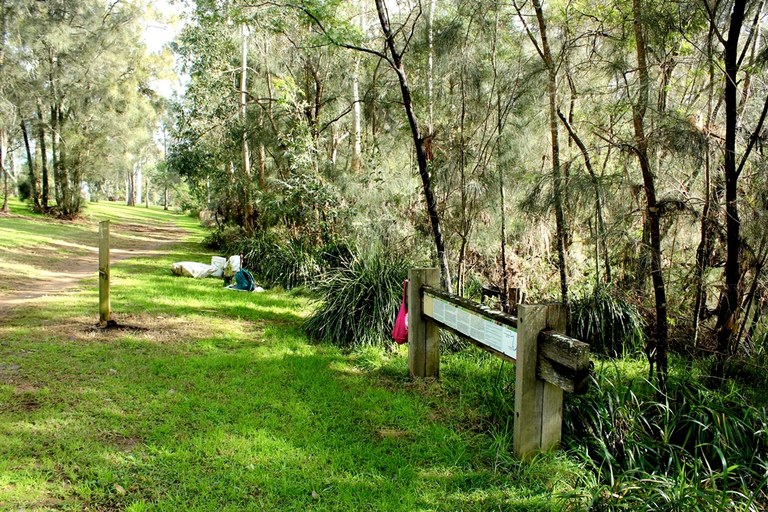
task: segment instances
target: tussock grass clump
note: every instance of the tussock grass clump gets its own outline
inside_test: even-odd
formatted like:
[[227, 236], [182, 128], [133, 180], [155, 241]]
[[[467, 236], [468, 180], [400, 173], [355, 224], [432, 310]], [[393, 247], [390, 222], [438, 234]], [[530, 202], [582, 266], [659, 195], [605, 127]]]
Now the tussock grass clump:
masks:
[[293, 238], [281, 236], [272, 232], [260, 232], [248, 237], [241, 233], [224, 231], [217, 235], [211, 235], [210, 240], [218, 243], [217, 247], [226, 255], [243, 254], [245, 267], [251, 270], [259, 283], [266, 286], [279, 286], [287, 290], [308, 285], [315, 280], [325, 271], [339, 264], [340, 260], [349, 256], [350, 252], [345, 243], [333, 242], [323, 245], [317, 245], [302, 238]]
[[235, 252], [230, 252], [235, 248], [239, 248], [240, 241], [245, 235], [244, 230], [238, 226], [228, 225], [218, 227], [216, 230], [212, 231], [203, 238], [202, 244], [205, 248], [213, 250], [225, 250], [227, 255], [239, 253], [239, 251]]
[[588, 491], [583, 497], [589, 510], [764, 510], [768, 503], [768, 411], [748, 405], [744, 397], [735, 392], [711, 391], [690, 375], [670, 378], [668, 398], [660, 403], [652, 384], [642, 377], [622, 383], [620, 371], [612, 372], [602, 368], [593, 379], [590, 392], [583, 396], [571, 396], [566, 408], [566, 446], [592, 471], [595, 481], [583, 488]]
[[608, 289], [603, 287], [598, 287], [593, 291], [575, 299], [572, 304], [572, 323], [575, 337], [590, 343], [592, 353], [606, 355], [612, 357], [618, 357], [640, 353], [644, 345], [644, 322], [640, 314], [635, 306], [623, 299], [612, 295]]
[[281, 286], [287, 290], [304, 285], [315, 279], [321, 272], [318, 250], [302, 240], [292, 239], [283, 242], [274, 238], [266, 237], [263, 241], [250, 244], [248, 248], [244, 253], [246, 267], [253, 269], [258, 279], [270, 286]]
[[332, 343], [341, 347], [351, 347], [382, 344], [389, 338], [402, 296], [402, 284], [407, 275], [408, 269], [412, 266], [410, 262], [381, 252], [368, 252], [355, 255], [343, 261], [341, 265], [324, 273], [313, 286], [321, 298], [315, 312], [305, 323], [305, 331], [314, 340]]

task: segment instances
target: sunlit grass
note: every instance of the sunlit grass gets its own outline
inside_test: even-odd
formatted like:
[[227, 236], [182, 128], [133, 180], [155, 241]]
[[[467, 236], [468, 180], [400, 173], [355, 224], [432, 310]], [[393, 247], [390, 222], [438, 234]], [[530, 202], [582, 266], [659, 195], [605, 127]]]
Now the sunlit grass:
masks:
[[[172, 261], [209, 259], [195, 244], [182, 243], [157, 256], [120, 261], [113, 266], [112, 315], [124, 330], [102, 331], [94, 328], [99, 313], [95, 275], [69, 294], [37, 300], [34, 306], [13, 308], [0, 327], [0, 509], [251, 510], [560, 510], [563, 504], [557, 495], [570, 489], [580, 468], [560, 455], [549, 455], [526, 465], [510, 457], [511, 437], [499, 414], [488, 414], [496, 400], [486, 386], [509, 386], [511, 367], [478, 353], [444, 358], [444, 382], [428, 385], [408, 382], [405, 349], [390, 353], [371, 348], [349, 355], [330, 345], [309, 344], [300, 327], [310, 312], [309, 299], [277, 292], [245, 293], [226, 290], [217, 279], [194, 280], [170, 275]], [[150, 211], [135, 215], [168, 215]]]
[[96, 271], [98, 258], [98, 221], [111, 220], [110, 243], [114, 258], [124, 257], [133, 251], [154, 249], [158, 253], [165, 251], [168, 244], [181, 236], [181, 240], [188, 242], [200, 242], [206, 231], [191, 217], [163, 210], [159, 207], [129, 207], [121, 204], [107, 202], [87, 204], [82, 216], [74, 221], [63, 221], [31, 213], [27, 205], [11, 198], [11, 215], [0, 217], [0, 292], [10, 292], [17, 289], [33, 290], [44, 285], [60, 272], [71, 272]]

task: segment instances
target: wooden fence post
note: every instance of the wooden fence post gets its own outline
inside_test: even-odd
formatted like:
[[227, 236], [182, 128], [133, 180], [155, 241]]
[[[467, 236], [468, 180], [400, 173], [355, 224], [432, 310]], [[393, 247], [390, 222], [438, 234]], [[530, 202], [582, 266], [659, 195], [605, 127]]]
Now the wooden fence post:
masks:
[[409, 348], [408, 353], [409, 373], [412, 378], [417, 377], [422, 378], [426, 377], [439, 378], [439, 330], [438, 325], [422, 314], [421, 287], [425, 285], [436, 287], [440, 287], [440, 270], [435, 268], [409, 269], [408, 298], [408, 334]]
[[107, 325], [110, 319], [111, 314], [110, 297], [110, 220], [100, 222], [99, 227], [99, 323], [102, 327]]
[[521, 305], [519, 306], [516, 367], [514, 432], [513, 441], [515, 455], [522, 459], [528, 459], [539, 452], [556, 448], [560, 441], [562, 422], [563, 389], [537, 378], [538, 338], [540, 332], [546, 328], [565, 332], [567, 320], [566, 308], [561, 305]]

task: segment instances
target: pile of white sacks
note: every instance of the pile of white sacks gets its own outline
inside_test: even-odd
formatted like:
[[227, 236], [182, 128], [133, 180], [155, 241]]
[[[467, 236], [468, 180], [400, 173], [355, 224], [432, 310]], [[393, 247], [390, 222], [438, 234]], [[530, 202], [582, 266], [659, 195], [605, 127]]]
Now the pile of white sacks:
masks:
[[210, 265], [203, 263], [186, 261], [173, 263], [171, 266], [172, 273], [176, 275], [197, 278], [216, 277], [221, 278], [224, 274], [225, 267], [229, 266], [232, 275], [241, 269], [240, 255], [233, 255], [227, 260], [226, 258], [217, 256], [212, 257]]

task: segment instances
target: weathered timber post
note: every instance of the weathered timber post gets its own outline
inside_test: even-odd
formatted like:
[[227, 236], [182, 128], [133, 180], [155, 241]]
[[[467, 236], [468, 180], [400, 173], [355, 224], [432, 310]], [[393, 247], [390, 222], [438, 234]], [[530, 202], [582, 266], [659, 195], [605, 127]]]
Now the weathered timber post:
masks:
[[99, 227], [99, 323], [101, 327], [106, 326], [110, 319], [111, 314], [110, 297], [110, 238], [109, 233], [110, 220], [100, 222]]
[[528, 459], [537, 453], [558, 447], [561, 437], [563, 389], [537, 377], [538, 344], [539, 332], [549, 329], [565, 331], [567, 320], [566, 308], [561, 305], [521, 305], [519, 307], [516, 368], [515, 403], [515, 413], [513, 443], [515, 455], [522, 459]]
[[408, 338], [409, 346], [408, 353], [409, 373], [411, 377], [426, 377], [439, 378], [439, 330], [437, 324], [422, 314], [422, 303], [421, 292], [423, 284], [437, 288], [441, 285], [440, 270], [435, 268], [409, 269], [408, 298]]

